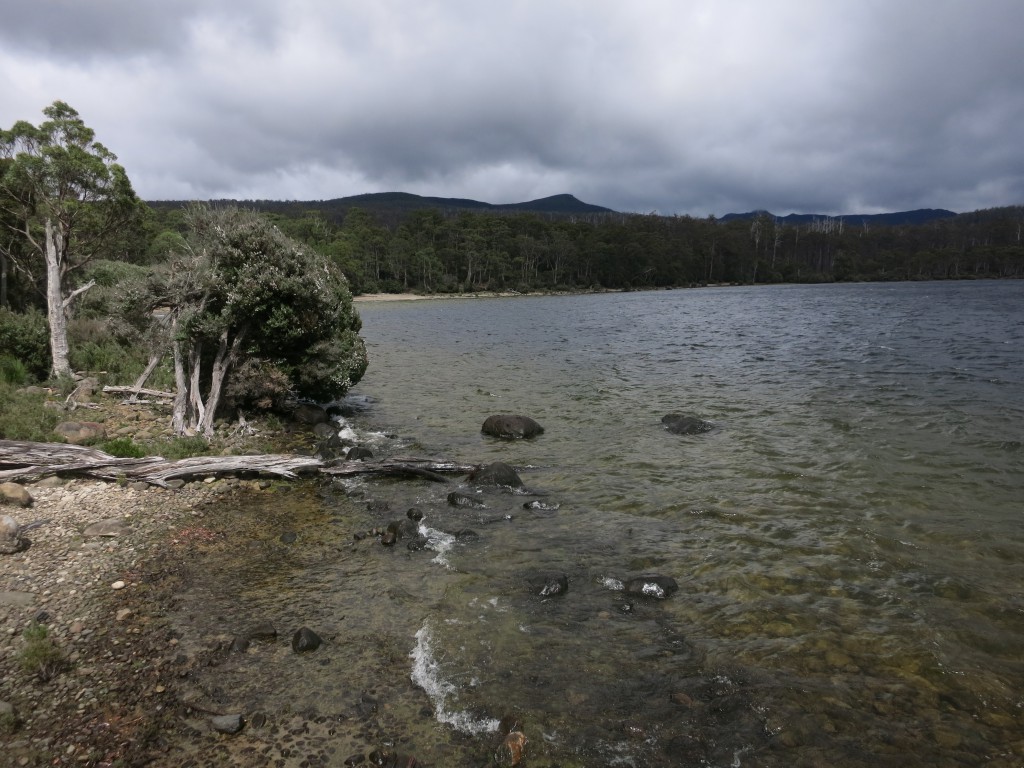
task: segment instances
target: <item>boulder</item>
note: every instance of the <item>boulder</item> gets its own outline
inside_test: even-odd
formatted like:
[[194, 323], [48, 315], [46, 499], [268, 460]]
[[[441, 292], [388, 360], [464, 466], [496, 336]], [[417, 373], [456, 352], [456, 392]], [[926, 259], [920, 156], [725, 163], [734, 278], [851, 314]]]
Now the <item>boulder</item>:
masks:
[[531, 438], [544, 433], [543, 427], [530, 417], [518, 415], [492, 415], [485, 420], [481, 428], [482, 433], [500, 438], [515, 439]]
[[0, 554], [13, 554], [18, 552], [25, 547], [25, 542], [21, 537], [21, 527], [12, 517], [5, 515], [0, 515]]
[[244, 721], [241, 714], [230, 714], [228, 715], [216, 716], [210, 719], [211, 727], [217, 732], [229, 735], [238, 734], [244, 726]]
[[291, 644], [294, 652], [299, 653], [311, 652], [317, 650], [322, 643], [322, 640], [317, 634], [307, 627], [301, 627], [293, 636]]
[[19, 484], [11, 482], [5, 482], [0, 485], [0, 502], [25, 507], [31, 506], [33, 502], [33, 498], [27, 489]]
[[345, 458], [349, 461], [372, 459], [374, 456], [373, 452], [369, 449], [362, 446], [355, 446], [350, 448]]
[[123, 519], [119, 518], [108, 518], [87, 526], [82, 534], [87, 537], [116, 537], [127, 533], [130, 529]]
[[694, 435], [708, 432], [712, 430], [713, 425], [696, 417], [682, 414], [668, 414], [663, 417], [661, 421], [669, 432], [678, 435]]
[[291, 411], [291, 417], [295, 422], [311, 426], [329, 421], [329, 414], [324, 408], [318, 405], [309, 403], [300, 403]]
[[313, 427], [313, 433], [318, 439], [327, 440], [338, 435], [338, 429], [332, 424], [328, 422], [318, 422]]
[[451, 506], [465, 508], [474, 508], [481, 509], [486, 508], [485, 503], [481, 500], [462, 493], [453, 491], [447, 495], [447, 501]]
[[60, 423], [54, 428], [54, 432], [62, 437], [69, 443], [79, 445], [95, 442], [106, 437], [105, 427], [101, 424], [96, 422], [80, 422], [71, 421]]
[[469, 476], [469, 480], [478, 485], [488, 485], [512, 488], [521, 488], [523, 484], [522, 480], [511, 466], [501, 462], [495, 462], [488, 465], [476, 468]]
[[656, 575], [645, 575], [628, 580], [624, 585], [624, 592], [628, 595], [661, 599], [667, 598], [678, 590], [678, 583], [671, 577]]
[[535, 590], [538, 595], [544, 597], [560, 595], [565, 594], [569, 588], [568, 576], [564, 574], [552, 574], [543, 576], [536, 580]]

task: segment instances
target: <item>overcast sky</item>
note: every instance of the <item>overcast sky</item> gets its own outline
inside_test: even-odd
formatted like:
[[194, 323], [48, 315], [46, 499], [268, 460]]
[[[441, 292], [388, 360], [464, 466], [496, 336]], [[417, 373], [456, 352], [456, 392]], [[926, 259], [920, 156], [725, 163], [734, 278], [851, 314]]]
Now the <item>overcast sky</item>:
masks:
[[514, 203], [565, 192], [615, 210], [700, 215], [745, 211], [867, 213], [930, 207], [961, 211], [1024, 203], [1024, 0], [167, 0], [0, 0], [0, 128], [21, 119], [41, 123], [43, 108], [57, 99], [70, 103], [122, 163], [143, 199], [327, 199], [368, 192], [394, 191]]

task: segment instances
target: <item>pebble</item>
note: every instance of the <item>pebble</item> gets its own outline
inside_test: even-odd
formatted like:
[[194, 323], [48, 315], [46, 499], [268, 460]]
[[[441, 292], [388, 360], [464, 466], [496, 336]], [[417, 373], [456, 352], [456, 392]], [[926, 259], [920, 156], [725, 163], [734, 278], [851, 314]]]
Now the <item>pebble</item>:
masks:
[[122, 580], [119, 580], [114, 582], [110, 585], [113, 590], [121, 590], [126, 587], [126, 583]]

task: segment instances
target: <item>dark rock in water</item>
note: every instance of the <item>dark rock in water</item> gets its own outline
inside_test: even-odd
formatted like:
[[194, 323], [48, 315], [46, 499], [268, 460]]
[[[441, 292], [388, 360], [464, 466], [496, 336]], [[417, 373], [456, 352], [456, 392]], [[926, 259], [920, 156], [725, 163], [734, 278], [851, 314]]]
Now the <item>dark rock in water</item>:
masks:
[[293, 544], [297, 539], [297, 533], [293, 531], [286, 531], [280, 535], [279, 539], [282, 543], [287, 544]]
[[658, 575], [651, 575], [633, 578], [624, 583], [624, 591], [627, 595], [650, 597], [661, 599], [667, 598], [678, 590], [678, 585], [674, 578]]
[[313, 427], [313, 434], [318, 438], [322, 440], [330, 440], [338, 436], [338, 429], [332, 422], [318, 422]]
[[345, 458], [350, 461], [372, 459], [374, 456], [373, 452], [369, 449], [361, 446], [355, 446], [350, 448]]
[[[423, 768], [423, 764], [419, 762], [416, 758], [410, 755], [397, 753], [390, 750], [375, 750], [369, 754], [368, 759], [371, 766], [376, 766], [380, 768]], [[345, 765], [349, 765], [348, 760]]]
[[298, 653], [311, 652], [317, 650], [322, 643], [322, 639], [314, 632], [308, 628], [302, 626], [293, 636], [291, 644], [294, 652]]
[[491, 464], [476, 468], [469, 476], [469, 480], [479, 485], [489, 485], [513, 488], [520, 488], [524, 483], [512, 467], [502, 462], [496, 462]]
[[471, 529], [462, 529], [454, 533], [455, 538], [460, 541], [473, 540], [479, 539], [479, 534], [475, 531]]
[[550, 575], [544, 578], [537, 592], [542, 597], [554, 596], [564, 594], [568, 591], [569, 587], [568, 577], [564, 574]]
[[244, 725], [244, 721], [241, 714], [230, 714], [211, 718], [210, 723], [212, 728], [217, 732], [229, 735], [237, 734], [241, 731]]
[[398, 538], [409, 538], [418, 535], [418, 528], [415, 522], [408, 518], [403, 520], [397, 520], [393, 521], [388, 524], [387, 531], [395, 533]]
[[272, 642], [276, 640], [278, 634], [276, 628], [268, 622], [264, 622], [254, 626], [247, 631], [245, 635], [249, 640], [254, 641]]
[[240, 635], [234, 637], [231, 646], [231, 651], [237, 653], [245, 653], [248, 649], [250, 645], [250, 640], [245, 636]]
[[390, 502], [383, 500], [372, 500], [367, 505], [367, 510], [371, 512], [385, 512], [389, 511], [391, 507]]
[[662, 422], [668, 431], [674, 434], [681, 435], [693, 435], [705, 433], [710, 431], [714, 428], [712, 424], [695, 417], [681, 414], [668, 414], [662, 418]]
[[417, 508], [413, 507], [408, 510], [406, 514], [409, 519], [417, 522], [421, 521], [424, 517], [423, 512]]
[[556, 511], [560, 509], [560, 504], [558, 503], [545, 502], [534, 500], [523, 504], [524, 509], [547, 511]]
[[514, 439], [532, 438], [543, 433], [545, 429], [538, 423], [529, 417], [518, 415], [492, 415], [486, 419], [481, 428], [482, 433], [501, 438]]
[[383, 546], [392, 546], [398, 541], [398, 536], [396, 532], [392, 530], [386, 530], [381, 536], [380, 541]]
[[251, 717], [250, 722], [251, 727], [256, 728], [261, 728], [267, 723], [267, 718], [265, 714], [261, 713], [256, 713]]
[[523, 757], [527, 740], [523, 732], [516, 730], [512, 730], [506, 735], [494, 755], [495, 764], [502, 768], [514, 768], [521, 764]]
[[457, 492], [450, 492], [447, 497], [448, 503], [452, 506], [466, 508], [476, 508], [481, 509], [486, 508], [484, 502], [476, 498]]
[[420, 551], [427, 548], [429, 544], [429, 540], [425, 537], [419, 536], [408, 543], [406, 548], [410, 551]]

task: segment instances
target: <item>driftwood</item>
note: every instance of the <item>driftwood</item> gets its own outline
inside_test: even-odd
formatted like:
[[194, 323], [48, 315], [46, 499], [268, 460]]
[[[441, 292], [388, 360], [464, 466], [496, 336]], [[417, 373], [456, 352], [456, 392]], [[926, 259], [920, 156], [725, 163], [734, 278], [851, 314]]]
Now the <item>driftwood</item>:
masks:
[[175, 393], [171, 392], [142, 388], [137, 388], [133, 386], [114, 386], [108, 385], [103, 387], [103, 392], [110, 394], [125, 394], [130, 395], [132, 399], [141, 394], [148, 397], [171, 399], [175, 398]]
[[317, 457], [286, 454], [242, 455], [238, 456], [203, 456], [170, 461], [161, 457], [117, 458], [95, 449], [78, 445], [0, 440], [0, 481], [30, 480], [49, 475], [80, 475], [105, 480], [137, 480], [166, 488], [168, 480], [251, 473], [268, 474], [292, 480], [303, 474], [323, 473], [330, 476], [349, 477], [363, 475], [413, 476], [444, 482], [443, 473], [467, 473], [473, 469], [473, 465], [419, 458], [400, 458], [375, 461], [325, 461]]

